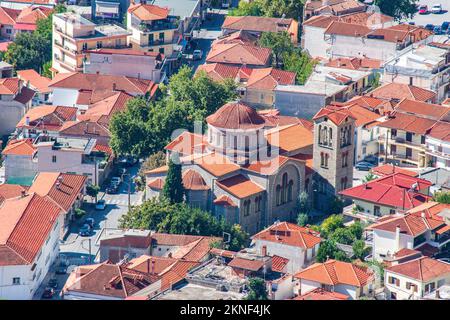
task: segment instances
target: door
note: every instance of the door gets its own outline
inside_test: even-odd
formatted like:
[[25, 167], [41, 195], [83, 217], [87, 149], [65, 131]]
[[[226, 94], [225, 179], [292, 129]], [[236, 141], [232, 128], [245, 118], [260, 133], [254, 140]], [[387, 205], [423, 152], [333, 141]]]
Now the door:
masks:
[[412, 157], [412, 149], [410, 148], [406, 148], [406, 158], [409, 159]]

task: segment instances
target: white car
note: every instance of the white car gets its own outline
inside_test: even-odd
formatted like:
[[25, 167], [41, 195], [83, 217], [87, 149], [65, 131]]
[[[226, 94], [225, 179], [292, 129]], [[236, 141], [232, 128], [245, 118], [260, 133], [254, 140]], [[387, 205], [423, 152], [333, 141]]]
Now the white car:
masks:
[[434, 4], [431, 9], [431, 12], [434, 14], [438, 14], [442, 12], [443, 11], [442, 6], [441, 4]]

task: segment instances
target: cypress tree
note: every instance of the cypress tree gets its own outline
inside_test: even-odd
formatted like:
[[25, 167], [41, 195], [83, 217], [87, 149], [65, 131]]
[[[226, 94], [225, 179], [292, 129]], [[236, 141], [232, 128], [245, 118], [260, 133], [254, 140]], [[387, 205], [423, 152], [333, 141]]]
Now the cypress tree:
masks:
[[168, 170], [166, 178], [162, 192], [162, 196], [167, 199], [171, 203], [180, 203], [184, 201], [184, 187], [182, 181], [182, 170], [181, 165], [178, 160], [178, 154], [174, 154], [169, 158]]

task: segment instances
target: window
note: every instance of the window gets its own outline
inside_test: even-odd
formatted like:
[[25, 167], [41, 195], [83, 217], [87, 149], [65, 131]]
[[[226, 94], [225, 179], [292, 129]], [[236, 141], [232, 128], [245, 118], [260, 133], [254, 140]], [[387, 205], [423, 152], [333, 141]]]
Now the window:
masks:
[[11, 29], [6, 29], [6, 33], [9, 34], [11, 34], [12, 29], [11, 31]]
[[390, 209], [390, 212], [388, 212], [392, 215], [395, 214], [395, 209]]
[[413, 77], [409, 77], [409, 85], [413, 85]]
[[97, 47], [97, 49], [102, 48], [102, 42], [100, 41], [98, 41], [96, 45]]
[[388, 282], [388, 283], [394, 285], [399, 286], [400, 284], [400, 280], [394, 277], [390, 276], [389, 275]]
[[255, 199], [255, 212], [260, 212], [261, 210], [261, 206], [262, 196], [257, 196]]
[[159, 33], [159, 40], [162, 42], [164, 42], [164, 32], [160, 32], [162, 33]]
[[148, 41], [149, 45], [153, 45], [154, 41], [154, 35], [153, 34], [149, 34]]
[[83, 43], [82, 46], [82, 50], [84, 51], [88, 49], [87, 43]]
[[56, 155], [53, 155], [52, 158], [52, 162], [54, 163], [58, 162], [57, 161]]
[[278, 185], [276, 187], [276, 204], [277, 206], [281, 205], [281, 187], [282, 186]]
[[425, 144], [425, 137], [423, 134], [421, 137], [421, 144]]
[[412, 140], [412, 133], [410, 132], [406, 132], [406, 141], [411, 142]]
[[391, 129], [391, 136], [392, 138], [396, 137], [397, 133], [397, 130], [395, 129]]
[[164, 54], [165, 50], [164, 52], [164, 48], [159, 48], [159, 53]]
[[406, 289], [411, 290], [415, 292], [419, 291], [418, 290], [417, 285], [414, 285], [416, 284], [410, 282], [406, 282]]
[[348, 166], [348, 150], [347, 152], [343, 152], [342, 155], [342, 166], [343, 168]]
[[284, 173], [282, 177], [282, 203], [286, 203], [287, 201], [287, 187], [288, 181], [287, 183], [288, 178], [287, 173]]
[[20, 277], [14, 277], [12, 283], [14, 285], [20, 285]]
[[288, 184], [288, 200], [289, 202], [293, 200], [293, 182], [291, 179]]
[[425, 292], [428, 293], [432, 292], [435, 288], [435, 283], [433, 282], [431, 283], [429, 283], [425, 285]]
[[250, 212], [250, 205], [251, 201], [249, 200], [245, 200], [243, 206], [243, 215], [245, 216], [249, 216]]
[[381, 216], [380, 207], [378, 206], [374, 206], [374, 215], [377, 216]]

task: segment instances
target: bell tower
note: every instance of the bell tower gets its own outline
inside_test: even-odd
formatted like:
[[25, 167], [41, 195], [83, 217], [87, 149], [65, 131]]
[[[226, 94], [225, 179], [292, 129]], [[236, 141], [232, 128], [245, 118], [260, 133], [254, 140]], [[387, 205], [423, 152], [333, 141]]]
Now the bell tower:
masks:
[[352, 186], [353, 174], [354, 140], [355, 124], [355, 120], [350, 111], [341, 107], [331, 106], [327, 106], [319, 111], [314, 117], [313, 167], [315, 171], [313, 191], [314, 189], [314, 203], [316, 208], [320, 210], [328, 210], [330, 203], [339, 192]]

